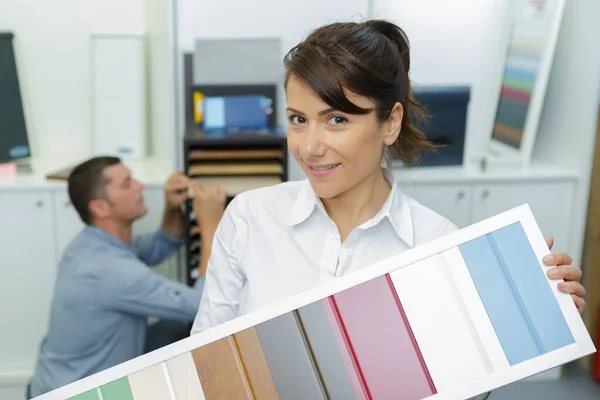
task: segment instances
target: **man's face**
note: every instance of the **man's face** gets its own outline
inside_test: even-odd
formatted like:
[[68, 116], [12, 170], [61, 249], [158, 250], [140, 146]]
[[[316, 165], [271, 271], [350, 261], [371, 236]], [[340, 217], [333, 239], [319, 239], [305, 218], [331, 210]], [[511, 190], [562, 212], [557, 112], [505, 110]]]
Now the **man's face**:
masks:
[[104, 170], [104, 175], [106, 182], [104, 191], [105, 193], [106, 210], [105, 217], [118, 222], [129, 223], [143, 216], [147, 211], [143, 196], [143, 184], [137, 180], [131, 177], [131, 171], [121, 163], [109, 167]]

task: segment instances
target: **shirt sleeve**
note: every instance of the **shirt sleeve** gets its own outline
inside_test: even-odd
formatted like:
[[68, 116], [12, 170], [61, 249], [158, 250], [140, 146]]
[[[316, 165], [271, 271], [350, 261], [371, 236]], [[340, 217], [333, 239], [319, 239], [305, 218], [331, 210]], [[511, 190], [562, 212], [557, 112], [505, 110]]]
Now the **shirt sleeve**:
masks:
[[183, 243], [183, 240], [174, 238], [166, 233], [161, 229], [159, 229], [155, 232], [150, 234], [141, 235], [137, 235], [132, 238], [131, 245], [134, 249], [140, 260], [147, 265], [157, 265], [169, 258], [180, 248]]
[[239, 261], [246, 242], [247, 225], [243, 216], [239, 209], [239, 196], [236, 196], [228, 206], [215, 233], [210, 257], [208, 263], [203, 293], [198, 312], [193, 325], [191, 333], [194, 334], [228, 321], [238, 316], [238, 312], [242, 290], [246, 282], [246, 278], [239, 266]]
[[150, 269], [140, 261], [132, 257], [121, 257], [102, 268], [103, 275], [100, 279], [102, 298], [108, 308], [145, 317], [156, 317], [167, 320], [192, 321], [198, 310], [198, 303], [201, 297], [203, 285], [198, 285], [193, 288], [169, 279]]

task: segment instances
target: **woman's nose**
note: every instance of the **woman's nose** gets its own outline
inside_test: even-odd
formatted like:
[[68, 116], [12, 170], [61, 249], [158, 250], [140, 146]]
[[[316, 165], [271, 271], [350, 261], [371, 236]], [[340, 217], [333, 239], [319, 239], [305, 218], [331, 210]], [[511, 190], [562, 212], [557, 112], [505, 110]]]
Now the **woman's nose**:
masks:
[[317, 127], [309, 128], [303, 142], [302, 148], [302, 152], [304, 157], [313, 157], [320, 156], [324, 155], [326, 147], [323, 138], [323, 132]]

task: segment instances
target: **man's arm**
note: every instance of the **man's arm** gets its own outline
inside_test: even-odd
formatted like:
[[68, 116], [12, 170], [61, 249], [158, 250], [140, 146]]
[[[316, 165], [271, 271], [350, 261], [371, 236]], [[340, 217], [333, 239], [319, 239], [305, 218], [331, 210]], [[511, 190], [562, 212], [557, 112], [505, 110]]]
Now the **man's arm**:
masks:
[[188, 198], [188, 189], [193, 182], [190, 178], [179, 172], [175, 172], [170, 176], [165, 185], [165, 206], [161, 228], [154, 234], [136, 236], [132, 238], [132, 245], [136, 250], [139, 259], [148, 265], [156, 265], [165, 260], [175, 253], [183, 243], [184, 227], [183, 214], [181, 210], [181, 206]]
[[172, 237], [179, 239], [183, 237], [184, 233], [183, 215], [181, 209], [181, 205], [188, 200], [188, 190], [193, 182], [190, 178], [180, 172], [175, 172], [170, 176], [165, 185], [165, 208], [163, 213], [162, 230]]
[[132, 236], [131, 245], [135, 250], [135, 251], [138, 258], [147, 265], [152, 266], [158, 265], [172, 256], [183, 244], [183, 240], [173, 237], [162, 229], [150, 234]]
[[181, 239], [184, 235], [184, 231], [183, 214], [179, 206], [175, 208], [171, 208], [166, 206], [163, 214], [163, 218], [161, 226], [162, 230], [170, 236], [177, 239]]
[[125, 259], [121, 258], [114, 261], [103, 275], [101, 281], [103, 295], [102, 300], [109, 308], [145, 317], [156, 317], [169, 320], [192, 321], [196, 315], [203, 289], [202, 283], [193, 289], [185, 285], [168, 279], [148, 268], [142, 263], [134, 258]]

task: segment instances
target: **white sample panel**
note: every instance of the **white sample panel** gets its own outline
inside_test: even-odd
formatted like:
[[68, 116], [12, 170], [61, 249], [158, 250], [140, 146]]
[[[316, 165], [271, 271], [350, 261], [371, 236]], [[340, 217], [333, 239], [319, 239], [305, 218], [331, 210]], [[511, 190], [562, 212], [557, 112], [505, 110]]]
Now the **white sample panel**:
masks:
[[436, 255], [390, 273], [391, 278], [430, 374], [438, 393], [453, 387], [459, 382], [463, 383], [480, 380], [492, 371], [491, 364], [482, 348], [475, 332], [469, 320], [456, 287], [453, 283], [443, 256]]
[[171, 359], [166, 362], [166, 365], [173, 390], [177, 400], [205, 400], [205, 398], [192, 356], [190, 352], [186, 352], [186, 353]]
[[128, 377], [132, 394], [135, 399], [154, 400], [175, 400], [171, 384], [168, 380], [168, 375], [163, 363], [160, 363], [135, 373]]

